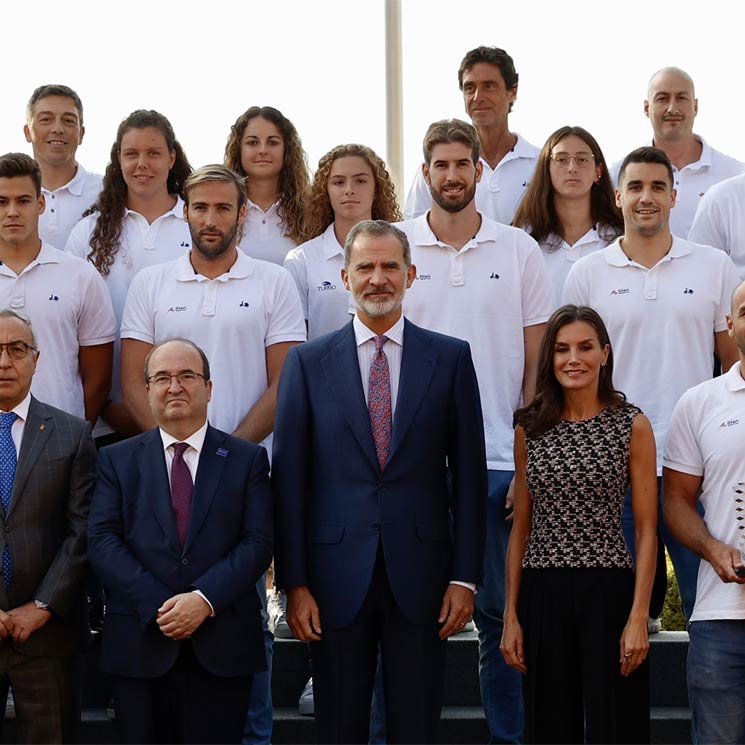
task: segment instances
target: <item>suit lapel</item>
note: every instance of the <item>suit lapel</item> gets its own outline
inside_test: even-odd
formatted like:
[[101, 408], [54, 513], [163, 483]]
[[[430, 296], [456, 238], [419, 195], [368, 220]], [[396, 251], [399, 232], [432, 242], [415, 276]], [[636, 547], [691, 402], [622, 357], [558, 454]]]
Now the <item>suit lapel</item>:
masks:
[[55, 427], [55, 422], [47, 406], [32, 396], [29, 407], [28, 416], [24, 429], [18, 459], [15, 478], [7, 518], [13, 511], [31, 473], [43, 453], [47, 442]]
[[175, 550], [181, 552], [176, 526], [171, 503], [171, 497], [162, 439], [157, 428], [147, 433], [140, 442], [141, 448], [138, 459], [141, 476], [142, 490], [142, 496], [151, 500], [156, 519]]
[[434, 372], [437, 355], [431, 347], [431, 338], [422, 334], [419, 328], [405, 320], [404, 339], [399, 386], [393, 425], [391, 447], [388, 460], [389, 463], [409, 428], [427, 390]]
[[379, 468], [371, 429], [368, 409], [364, 398], [353, 326], [350, 321], [334, 338], [328, 352], [321, 360], [323, 371], [340, 408], [361, 448], [376, 470]]
[[183, 552], [186, 553], [198, 532], [208, 512], [221, 479], [223, 469], [229, 456], [229, 449], [220, 446], [225, 442], [225, 437], [212, 427], [208, 426], [198, 464], [187, 533]]

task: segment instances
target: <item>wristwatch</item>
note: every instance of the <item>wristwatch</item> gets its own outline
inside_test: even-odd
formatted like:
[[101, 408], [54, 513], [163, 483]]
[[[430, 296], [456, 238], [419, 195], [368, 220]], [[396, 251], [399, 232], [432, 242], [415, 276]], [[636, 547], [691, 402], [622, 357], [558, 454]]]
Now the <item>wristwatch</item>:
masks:
[[48, 604], [42, 601], [36, 599], [33, 601], [36, 608], [37, 608], [49, 611], [49, 607]]

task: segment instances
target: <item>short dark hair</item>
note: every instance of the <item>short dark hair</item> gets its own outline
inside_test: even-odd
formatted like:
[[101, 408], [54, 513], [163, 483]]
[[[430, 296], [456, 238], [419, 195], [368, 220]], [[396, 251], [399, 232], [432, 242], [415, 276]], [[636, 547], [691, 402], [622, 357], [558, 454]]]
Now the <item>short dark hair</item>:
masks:
[[180, 337], [175, 337], [166, 340], [154, 346], [147, 354], [144, 364], [144, 375], [145, 385], [149, 384], [149, 377], [148, 373], [150, 360], [154, 353], [164, 345], [173, 342], [179, 342], [183, 343], [197, 351], [201, 359], [203, 367], [203, 374], [206, 382], [210, 380], [210, 367], [208, 359], [204, 351], [195, 343], [188, 339]]
[[78, 94], [71, 88], [65, 85], [59, 84], [45, 84], [36, 88], [32, 94], [28, 102], [26, 111], [27, 121], [30, 122], [33, 117], [35, 104], [41, 99], [50, 96], [61, 96], [70, 98], [73, 102], [78, 112], [79, 122], [82, 127], [83, 123], [83, 107], [82, 102]]
[[365, 220], [356, 224], [348, 233], [345, 241], [344, 250], [344, 266], [347, 270], [350, 263], [352, 246], [356, 238], [360, 235], [368, 235], [378, 237], [389, 236], [393, 236], [401, 243], [403, 254], [404, 262], [407, 268], [411, 266], [411, 251], [409, 242], [405, 233], [397, 227], [383, 220]]
[[456, 142], [464, 144], [470, 148], [473, 164], [479, 163], [480, 151], [480, 143], [476, 129], [470, 124], [458, 119], [438, 120], [429, 126], [423, 141], [423, 151], [425, 163], [429, 166], [431, 162], [431, 154], [435, 145]]
[[190, 200], [190, 193], [192, 189], [204, 183], [213, 182], [231, 183], [236, 187], [237, 193], [237, 202], [239, 210], [246, 203], [247, 197], [247, 189], [244, 178], [228, 168], [220, 164], [210, 164], [198, 168], [191, 172], [184, 182], [183, 189], [183, 200], [188, 207]]
[[25, 315], [10, 308], [0, 308], [0, 318], [12, 318], [21, 321], [27, 328], [31, 337], [32, 344], [38, 355], [38, 349], [36, 336], [30, 319]]
[[[516, 71], [512, 57], [503, 49], [495, 47], [480, 46], [467, 52], [460, 64], [458, 72], [458, 82], [460, 90], [463, 91], [463, 77], [465, 72], [469, 71], [475, 64], [483, 62], [494, 65], [499, 69], [507, 89], [512, 90], [517, 88], [519, 77]], [[510, 112], [513, 105], [510, 104]]]
[[628, 165], [634, 163], [640, 163], [659, 164], [664, 166], [667, 170], [671, 189], [675, 184], [673, 168], [670, 160], [665, 152], [658, 148], [650, 146], [645, 146], [636, 149], [629, 153], [623, 160], [619, 171], [618, 180], [618, 186], [620, 187]]
[[28, 155], [24, 153], [8, 153], [0, 157], [0, 178], [17, 178], [26, 176], [30, 177], [34, 185], [37, 197], [41, 195], [41, 172], [38, 163]]

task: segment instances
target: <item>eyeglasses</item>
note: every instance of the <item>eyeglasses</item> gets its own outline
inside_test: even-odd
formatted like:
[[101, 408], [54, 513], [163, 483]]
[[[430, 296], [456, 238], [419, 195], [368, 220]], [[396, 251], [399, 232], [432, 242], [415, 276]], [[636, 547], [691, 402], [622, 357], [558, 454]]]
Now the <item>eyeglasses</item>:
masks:
[[580, 169], [590, 167], [594, 161], [594, 156], [590, 153], [583, 153], [574, 155], [570, 155], [566, 153], [557, 153], [550, 156], [551, 160], [560, 168], [565, 168], [569, 166], [572, 160], [574, 161], [576, 166]]
[[151, 385], [158, 387], [166, 387], [170, 385], [172, 379], [176, 378], [179, 384], [183, 387], [188, 387], [195, 384], [200, 379], [207, 381], [205, 376], [194, 371], [186, 370], [178, 373], [170, 374], [161, 372], [147, 378], [147, 382]]
[[9, 357], [14, 360], [22, 360], [28, 355], [29, 351], [36, 351], [36, 347], [19, 340], [6, 343], [0, 343], [0, 357], [3, 351], [6, 351]]

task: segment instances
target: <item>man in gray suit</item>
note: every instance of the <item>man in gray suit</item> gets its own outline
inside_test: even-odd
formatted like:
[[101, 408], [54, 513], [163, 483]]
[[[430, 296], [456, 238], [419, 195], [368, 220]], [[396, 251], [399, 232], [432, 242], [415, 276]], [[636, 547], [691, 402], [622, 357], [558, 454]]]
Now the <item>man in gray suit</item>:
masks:
[[[3, 568], [0, 583], [0, 701], [5, 702], [8, 686], [13, 686], [19, 742], [75, 742], [80, 709], [78, 672], [81, 646], [87, 638], [86, 609], [83, 583], [86, 555], [87, 514], [95, 477], [95, 452], [89, 423], [38, 401], [29, 393], [39, 353], [30, 320], [10, 309], [0, 309], [0, 564]], [[0, 716], [0, 737], [3, 720]]]

